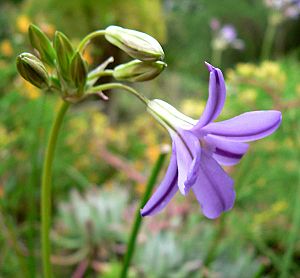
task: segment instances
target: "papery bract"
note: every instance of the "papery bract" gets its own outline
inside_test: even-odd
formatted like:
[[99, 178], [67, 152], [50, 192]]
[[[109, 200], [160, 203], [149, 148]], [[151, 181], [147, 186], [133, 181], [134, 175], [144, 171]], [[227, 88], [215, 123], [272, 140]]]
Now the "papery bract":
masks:
[[164, 53], [162, 48], [156, 39], [147, 34], [135, 30], [127, 29], [117, 26], [110, 26], [106, 28], [105, 38], [112, 44], [116, 46], [125, 52], [132, 57], [139, 60], [146, 61], [153, 61], [162, 60], [164, 57]]

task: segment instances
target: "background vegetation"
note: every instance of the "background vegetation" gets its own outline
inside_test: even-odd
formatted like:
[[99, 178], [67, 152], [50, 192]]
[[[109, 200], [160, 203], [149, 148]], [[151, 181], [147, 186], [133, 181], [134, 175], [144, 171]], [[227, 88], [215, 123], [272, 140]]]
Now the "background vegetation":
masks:
[[[40, 269], [39, 214], [40, 178], [45, 142], [54, 113], [57, 108], [57, 99], [49, 94], [44, 94], [17, 76], [15, 65], [15, 56], [25, 50], [30, 50], [27, 34], [28, 23], [35, 22], [52, 38], [55, 30], [63, 31], [76, 43], [87, 33], [113, 24], [140, 30], [150, 34], [161, 42], [165, 50], [168, 67], [160, 77], [146, 85], [142, 84], [136, 87], [150, 98], [162, 98], [192, 117], [199, 117], [206, 101], [208, 75], [203, 62], [214, 60], [215, 50], [214, 40], [218, 34], [211, 27], [211, 19], [217, 19], [221, 25], [232, 24], [244, 46], [239, 49], [226, 45], [217, 65], [225, 72], [228, 96], [222, 119], [252, 110], [279, 109], [283, 114], [283, 124], [276, 133], [268, 138], [252, 144], [248, 154], [239, 165], [225, 169], [234, 177], [238, 200], [233, 210], [214, 222], [201, 216], [197, 202], [190, 196], [186, 199], [179, 196], [158, 216], [145, 219], [130, 273], [131, 277], [209, 277], [300, 277], [300, 198], [300, 77], [300, 17], [282, 19], [278, 25], [267, 57], [261, 58], [262, 49], [274, 11], [261, 0], [221, 1], [189, 0], [127, 0], [77, 0], [69, 1], [47, 0], [1, 0], [0, 5], [0, 239], [0, 277], [39, 277]], [[74, 106], [65, 121], [54, 166], [54, 222], [52, 228], [54, 277], [118, 277], [136, 207], [145, 187], [145, 182], [158, 155], [161, 145], [170, 141], [166, 133], [138, 104], [125, 94], [115, 93], [108, 103], [92, 100]], [[112, 49], [100, 38], [88, 50], [85, 57], [91, 64], [97, 64], [109, 55], [113, 55], [117, 63], [127, 60], [116, 48]]]

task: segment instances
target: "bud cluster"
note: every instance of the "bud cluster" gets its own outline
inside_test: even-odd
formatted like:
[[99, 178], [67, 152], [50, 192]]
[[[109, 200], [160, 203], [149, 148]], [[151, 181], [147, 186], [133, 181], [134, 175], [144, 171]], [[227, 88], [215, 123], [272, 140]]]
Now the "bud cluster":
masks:
[[155, 78], [162, 72], [167, 65], [163, 62], [164, 54], [163, 50], [157, 40], [146, 34], [138, 31], [126, 29], [116, 26], [109, 26], [105, 31], [105, 37], [109, 42], [122, 50], [130, 56], [136, 59], [128, 63], [117, 66], [113, 72], [113, 77], [117, 80], [135, 82], [147, 81]]
[[138, 82], [151, 80], [158, 76], [164, 69], [167, 65], [163, 62], [161, 61], [157, 61], [145, 62], [138, 60], [134, 60], [125, 64], [122, 64], [114, 68], [113, 75], [113, 77], [117, 80], [134, 82]]
[[30, 25], [29, 30], [29, 39], [32, 47], [36, 50], [37, 56], [29, 53], [22, 53], [17, 58], [17, 69], [22, 77], [38, 88], [47, 90], [56, 89], [61, 92], [63, 98], [70, 102], [75, 102], [81, 99], [84, 94], [90, 89], [101, 76], [105, 75], [109, 75], [118, 80], [123, 81], [136, 82], [147, 81], [153, 79], [161, 73], [167, 65], [161, 61], [164, 57], [164, 53], [159, 43], [152, 37], [144, 33], [115, 26], [110, 26], [103, 31], [91, 33], [87, 38], [102, 32], [108, 42], [119, 48], [136, 60], [116, 66], [113, 70], [105, 70], [106, 67], [112, 60], [107, 61], [90, 72], [88, 72], [87, 64], [82, 57], [82, 48], [74, 49], [68, 37], [62, 33], [57, 31], [55, 34], [53, 42], [35, 25]]

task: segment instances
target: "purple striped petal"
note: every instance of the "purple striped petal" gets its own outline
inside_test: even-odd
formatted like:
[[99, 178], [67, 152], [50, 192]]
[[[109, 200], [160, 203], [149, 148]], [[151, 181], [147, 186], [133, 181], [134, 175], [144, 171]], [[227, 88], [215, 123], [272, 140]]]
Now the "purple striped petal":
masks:
[[246, 152], [247, 152], [249, 145], [245, 143], [231, 141], [221, 137], [219, 137], [212, 135], [208, 135], [204, 137], [204, 139], [206, 143], [213, 152], [212, 155], [215, 160], [222, 165], [230, 166], [233, 165], [237, 164]]
[[203, 150], [201, 158], [201, 164], [199, 173], [197, 181], [192, 188], [196, 197], [202, 208], [203, 214], [208, 218], [213, 219], [218, 217], [222, 212], [230, 210], [233, 207], [235, 199], [235, 192], [233, 186], [234, 182], [225, 172], [217, 162]]
[[200, 143], [197, 137], [190, 132], [185, 130], [182, 130], [177, 133], [173, 133], [172, 136], [174, 144], [176, 147], [176, 152], [178, 168], [178, 185], [180, 192], [184, 195], [186, 195], [191, 187], [196, 181], [199, 171], [199, 167], [201, 160], [201, 150]]
[[201, 117], [197, 123], [192, 130], [197, 132], [199, 130], [204, 126], [208, 124], [217, 118], [223, 108], [226, 96], [226, 89], [224, 80], [223, 75], [220, 69], [214, 67], [206, 62], [207, 67], [210, 72], [209, 89], [209, 95], [207, 103], [204, 111]]
[[167, 170], [166, 174], [163, 180], [155, 192], [145, 205], [141, 210], [141, 215], [143, 216], [154, 215], [161, 211], [169, 202], [178, 190], [177, 182], [178, 178], [177, 169], [176, 155], [175, 150], [173, 145], [172, 156], [171, 154], [170, 163]]
[[225, 121], [214, 123], [209, 124], [201, 130], [206, 133], [224, 137], [229, 140], [233, 141], [246, 142], [257, 140], [265, 137], [271, 134], [280, 126], [282, 118], [281, 112], [273, 110], [267, 111], [258, 111], [248, 112], [240, 115], [231, 119]]

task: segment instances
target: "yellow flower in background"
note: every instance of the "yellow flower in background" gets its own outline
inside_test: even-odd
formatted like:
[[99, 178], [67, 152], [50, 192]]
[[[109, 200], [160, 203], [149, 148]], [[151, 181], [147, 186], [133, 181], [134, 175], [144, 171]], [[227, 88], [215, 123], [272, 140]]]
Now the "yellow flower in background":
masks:
[[[127, 146], [128, 146], [128, 127], [121, 127], [116, 130], [116, 137], [114, 139], [114, 143], [118, 145], [119, 147], [124, 148]], [[103, 134], [103, 129], [102, 132]]]
[[285, 84], [286, 80], [286, 76], [284, 72], [281, 69], [279, 64], [275, 62], [268, 61], [264, 61], [257, 69], [255, 75], [258, 79], [262, 80], [268, 83], [276, 88], [282, 89]]
[[43, 31], [44, 32], [49, 36], [51, 37], [54, 36], [56, 29], [54, 25], [47, 23], [43, 22], [45, 23], [40, 24], [40, 27]]
[[104, 184], [105, 189], [112, 190], [115, 186], [114, 182], [110, 180], [108, 181]]
[[13, 48], [11, 42], [7, 39], [3, 40], [0, 44], [0, 51], [1, 55], [8, 57], [11, 57], [13, 54], [14, 53]]
[[91, 51], [91, 47], [87, 46], [83, 54], [83, 57], [85, 61], [87, 61], [88, 64], [92, 64], [94, 61]]
[[239, 63], [238, 65], [237, 63], [236, 69], [239, 74], [245, 77], [247, 77], [251, 76], [255, 73], [256, 69], [256, 66], [252, 64], [248, 63]]
[[153, 163], [156, 161], [160, 153], [160, 149], [159, 145], [151, 145], [153, 146], [149, 146], [146, 151], [146, 155], [150, 162]]
[[1, 149], [6, 147], [6, 145], [13, 141], [15, 138], [14, 134], [10, 134], [6, 128], [5, 126], [0, 125], [0, 145]]
[[28, 29], [29, 26], [31, 22], [28, 16], [24, 15], [19, 15], [21, 16], [17, 17], [16, 24], [18, 30], [22, 33], [27, 33]]
[[256, 102], [255, 101], [257, 98], [257, 91], [253, 89], [246, 89], [239, 93], [239, 95], [240, 99], [245, 102], [247, 103], [251, 102], [250, 103]]
[[150, 146], [154, 144], [158, 144], [157, 133], [153, 132], [149, 133], [144, 133], [143, 136], [144, 134], [143, 139], [143, 141], [145, 144]]
[[144, 193], [146, 188], [145, 184], [140, 183], [138, 184], [137, 184], [135, 188], [135, 192], [140, 196], [143, 196]]
[[280, 73], [281, 73], [280, 65], [278, 63], [270, 61], [266, 61], [261, 64], [261, 72], [264, 72], [273, 76], [275, 76]]
[[22, 79], [22, 90], [20, 90], [21, 94], [25, 97], [32, 100], [39, 98], [41, 96], [41, 92], [38, 88], [34, 86], [30, 83]]
[[[284, 92], [284, 87], [286, 83], [287, 77], [285, 73], [281, 68], [280, 63], [270, 61], [266, 61], [258, 65], [247, 63], [241, 64], [243, 63], [237, 64], [236, 68], [227, 71], [227, 79], [232, 86], [241, 85], [246, 85], [263, 89], [263, 90], [267, 87], [272, 90], [274, 90], [274, 93], [280, 93]], [[254, 102], [257, 96], [257, 92], [256, 92], [248, 90], [246, 94], [240, 94], [242, 100], [247, 101]]]
[[227, 69], [226, 76], [226, 81], [227, 79], [228, 83], [232, 83], [234, 82], [236, 77], [237, 77], [237, 75], [235, 71], [236, 70], [230, 69], [228, 71]]
[[257, 228], [257, 226], [259, 226], [264, 223], [268, 221], [269, 219], [270, 221], [270, 215], [269, 211], [263, 211], [263, 212], [255, 214], [253, 221], [253, 228]]
[[112, 127], [107, 127], [106, 131], [106, 135], [109, 139], [110, 137], [110, 140], [115, 141], [117, 137], [117, 134], [116, 129], [115, 129]]
[[108, 120], [106, 116], [102, 113], [98, 112], [96, 113], [94, 113], [91, 118], [92, 128], [92, 129], [95, 134], [96, 135], [103, 136], [103, 130], [105, 130], [107, 128], [108, 124]]
[[[69, 120], [69, 125], [71, 129], [76, 131], [74, 132], [77, 136], [75, 137], [79, 137], [82, 136], [87, 133], [88, 125], [88, 123], [86, 119], [82, 117], [78, 116], [79, 117], [74, 117]], [[74, 138], [74, 134], [72, 134], [71, 138]], [[75, 139], [76, 140], [79, 138]]]
[[253, 228], [255, 229], [260, 228], [261, 225], [265, 223], [272, 222], [276, 216], [277, 218], [279, 213], [282, 213], [287, 210], [288, 206], [288, 203], [285, 201], [281, 200], [273, 204], [270, 209], [259, 213], [255, 214], [253, 222]]
[[[84, 155], [82, 156], [81, 156], [75, 161], [74, 166], [78, 171], [83, 170], [89, 167], [90, 167], [91, 164], [88, 156]], [[96, 174], [95, 172], [94, 174]]]
[[185, 99], [181, 104], [181, 109], [183, 113], [191, 117], [199, 117], [199, 115], [201, 115], [204, 110], [205, 106], [205, 102], [203, 101], [196, 100], [192, 99]]
[[145, 164], [143, 161], [139, 160], [138, 160], [134, 162], [134, 168], [139, 171], [142, 172], [144, 170]]
[[4, 186], [1, 182], [0, 184], [0, 198], [1, 200], [4, 196]]
[[300, 98], [300, 84], [297, 84], [296, 88], [296, 92], [297, 96], [299, 96]]
[[275, 203], [274, 203], [271, 208], [271, 210], [275, 213], [279, 213], [285, 211], [288, 207], [288, 203], [285, 201], [279, 201]]

